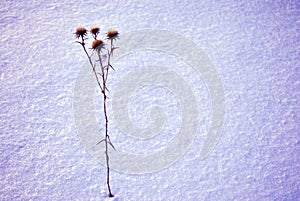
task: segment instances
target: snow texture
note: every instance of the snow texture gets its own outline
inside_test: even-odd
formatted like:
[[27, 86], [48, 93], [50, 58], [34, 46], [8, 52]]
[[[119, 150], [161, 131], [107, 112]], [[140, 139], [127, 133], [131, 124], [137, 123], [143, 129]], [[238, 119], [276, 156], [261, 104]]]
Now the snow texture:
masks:
[[[210, 201], [249, 200], [276, 200], [294, 201], [300, 199], [300, 149], [299, 144], [300, 136], [299, 107], [300, 103], [299, 36], [299, 0], [251, 1], [194, 1], [190, 0], [116, 1], [67, 0], [37, 1], [8, 0], [0, 3], [1, 46], [0, 75], [1, 90], [0, 109], [0, 152], [1, 156], [0, 169], [0, 201], [33, 200], [83, 200], [154, 201], [206, 200]], [[78, 135], [73, 112], [73, 95], [77, 77], [81, 68], [87, 60], [79, 44], [75, 43], [74, 29], [79, 26], [89, 27], [98, 24], [103, 32], [111, 28], [118, 28], [122, 41], [122, 33], [143, 29], [154, 29], [171, 31], [182, 35], [195, 43], [202, 48], [212, 61], [218, 72], [224, 88], [226, 104], [226, 112], [220, 140], [211, 154], [202, 161], [197, 156], [209, 129], [210, 115], [210, 94], [200, 76], [174, 56], [153, 51], [134, 54], [115, 62], [116, 71], [111, 73], [109, 84], [113, 93], [120, 78], [130, 70], [151, 64], [157, 64], [171, 67], [186, 79], [196, 97], [200, 117], [197, 135], [191, 148], [178, 161], [160, 171], [146, 174], [127, 174], [121, 171], [111, 171], [111, 186], [116, 198], [106, 198], [105, 167], [101, 164], [89, 153]], [[145, 142], [128, 137], [120, 131], [112, 116], [110, 116], [112, 141], [117, 149], [138, 154], [147, 153], [166, 146], [180, 128], [180, 106], [174, 94], [160, 87], [142, 87], [132, 96], [129, 111], [132, 122], [140, 128], [147, 128], [150, 117], [150, 106], [159, 105], [166, 113], [165, 127], [160, 135]], [[101, 124], [101, 95], [95, 95], [95, 110], [97, 121]], [[111, 111], [111, 99], [108, 110]]]

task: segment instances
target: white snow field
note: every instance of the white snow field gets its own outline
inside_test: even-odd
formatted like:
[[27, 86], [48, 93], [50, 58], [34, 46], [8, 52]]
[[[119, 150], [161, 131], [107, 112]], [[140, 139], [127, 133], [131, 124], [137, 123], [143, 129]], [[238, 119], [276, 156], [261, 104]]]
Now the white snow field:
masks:
[[[300, 5], [298, 0], [250, 1], [219, 1], [165, 0], [127, 1], [55, 0], [49, 1], [5, 0], [0, 3], [1, 46], [0, 63], [0, 121], [0, 201], [52, 200], [71, 201], [103, 200], [128, 201], [247, 201], [295, 201], [300, 199], [300, 127], [299, 114], [300, 110], [299, 13]], [[103, 145], [96, 145], [103, 133], [102, 97], [97, 88], [85, 55], [74, 34], [76, 27], [84, 26], [88, 29], [94, 25], [100, 26], [102, 39], [108, 29], [115, 28], [121, 35], [115, 43], [118, 47], [113, 58], [114, 71], [110, 71], [108, 84], [110, 90], [108, 103], [109, 133], [116, 150], [110, 149], [111, 161], [111, 188], [115, 198], [107, 198], [106, 171], [103, 161]], [[88, 48], [92, 41], [89, 35]]]

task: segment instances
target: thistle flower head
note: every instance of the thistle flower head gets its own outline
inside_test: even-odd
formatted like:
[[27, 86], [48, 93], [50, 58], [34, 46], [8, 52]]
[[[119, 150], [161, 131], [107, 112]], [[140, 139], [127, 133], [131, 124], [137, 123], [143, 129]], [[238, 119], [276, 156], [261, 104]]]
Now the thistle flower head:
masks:
[[90, 33], [94, 34], [92, 35], [96, 35], [100, 32], [100, 28], [96, 26], [92, 26], [90, 30]]
[[95, 50], [101, 50], [104, 46], [104, 44], [102, 40], [94, 40], [92, 43], [92, 49]]
[[107, 34], [107, 38], [110, 39], [114, 39], [118, 38], [118, 37], [119, 34], [117, 30], [113, 29], [112, 29], [108, 31]]
[[75, 36], [76, 34], [76, 38], [83, 37], [87, 34], [87, 30], [83, 27], [79, 27], [76, 29]]

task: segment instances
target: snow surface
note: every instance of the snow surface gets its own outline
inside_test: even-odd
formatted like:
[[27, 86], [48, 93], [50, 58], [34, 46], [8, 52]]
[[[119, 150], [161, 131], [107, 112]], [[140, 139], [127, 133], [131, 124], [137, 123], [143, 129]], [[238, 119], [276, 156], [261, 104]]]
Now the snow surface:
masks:
[[[64, 0], [42, 1], [29, 1], [12, 0], [0, 2], [1, 43], [0, 100], [1, 117], [0, 148], [1, 157], [0, 200], [116, 200], [120, 201], [193, 200], [299, 200], [300, 195], [299, 120], [300, 75], [299, 64], [299, 2], [295, 0], [283, 1], [253, 1], [249, 2], [227, 1], [155, 1], [68, 1]], [[114, 67], [117, 71], [111, 73], [110, 82], [112, 97], [118, 83], [127, 72], [150, 65], [161, 65], [171, 68], [184, 78], [196, 97], [199, 118], [196, 136], [190, 149], [177, 161], [159, 171], [145, 174], [128, 174], [121, 170], [111, 171], [111, 186], [116, 198], [106, 198], [105, 167], [89, 152], [83, 140], [79, 136], [74, 113], [74, 93], [78, 75], [87, 61], [79, 45], [75, 43], [74, 31], [79, 25], [88, 27], [98, 24], [103, 32], [111, 28], [117, 28], [120, 33], [120, 45], [127, 44], [122, 39], [122, 34], [139, 30], [152, 29], [177, 33], [197, 44], [208, 56], [218, 72], [223, 85], [225, 97], [225, 117], [220, 139], [213, 151], [203, 160], [198, 156], [207, 136], [211, 119], [211, 94], [202, 77], [176, 56], [153, 50], [135, 53], [115, 61]], [[146, 154], [167, 146], [175, 137], [183, 120], [180, 116], [182, 108], [175, 94], [161, 87], [149, 85], [139, 88], [131, 97], [129, 107], [129, 116], [135, 126], [146, 129], [149, 125], [151, 107], [158, 106], [165, 112], [164, 128], [155, 137], [145, 141], [129, 137], [119, 128], [112, 115], [110, 116], [112, 141], [117, 149], [129, 153]], [[101, 125], [101, 96], [95, 95], [95, 118]], [[112, 98], [109, 102], [109, 111], [113, 111]], [[182, 48], [181, 40], [177, 44]], [[154, 40], [156, 36], [148, 40]]]

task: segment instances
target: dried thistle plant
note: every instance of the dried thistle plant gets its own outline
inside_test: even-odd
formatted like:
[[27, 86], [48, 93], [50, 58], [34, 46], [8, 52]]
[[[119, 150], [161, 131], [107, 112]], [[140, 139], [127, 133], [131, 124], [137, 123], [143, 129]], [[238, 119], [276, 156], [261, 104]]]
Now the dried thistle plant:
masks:
[[114, 69], [111, 63], [111, 59], [113, 55], [113, 51], [117, 48], [113, 44], [114, 40], [118, 39], [119, 34], [117, 30], [113, 29], [109, 30], [106, 35], [106, 39], [109, 43], [108, 47], [103, 40], [97, 38], [100, 32], [100, 28], [96, 26], [92, 26], [90, 30], [90, 34], [91, 34], [94, 40], [92, 44], [90, 49], [97, 54], [98, 60], [94, 61], [92, 59], [92, 54], [88, 53], [85, 42], [86, 42], [87, 38], [88, 31], [83, 27], [77, 28], [75, 34], [78, 41], [75, 41], [81, 45], [86, 55], [87, 56], [95, 77], [99, 88], [103, 96], [103, 109], [105, 121], [105, 131], [104, 138], [97, 143], [97, 145], [103, 142], [105, 143], [106, 169], [107, 167], [107, 185], [109, 197], [114, 197], [111, 191], [110, 182], [110, 174], [109, 159], [108, 146], [110, 145], [114, 150], [115, 148], [110, 139], [108, 132], [108, 127], [107, 104], [107, 94], [109, 91], [107, 85], [108, 74], [110, 69]]

